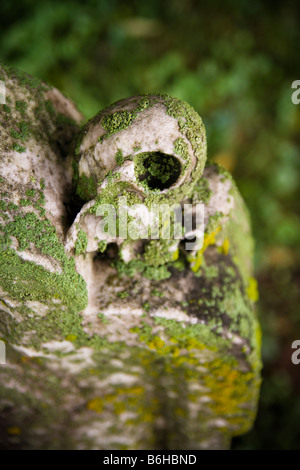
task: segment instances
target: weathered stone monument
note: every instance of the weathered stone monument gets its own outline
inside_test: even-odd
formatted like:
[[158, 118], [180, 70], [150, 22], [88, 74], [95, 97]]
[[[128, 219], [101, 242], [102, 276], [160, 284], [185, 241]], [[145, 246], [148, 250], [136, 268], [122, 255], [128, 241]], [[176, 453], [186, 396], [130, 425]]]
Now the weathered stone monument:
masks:
[[6, 102], [0, 106], [0, 194], [0, 338], [6, 345], [6, 364], [0, 364], [0, 447], [7, 449], [209, 449], [229, 448], [231, 437], [245, 432], [252, 426], [256, 411], [260, 381], [260, 331], [255, 312], [256, 288], [252, 265], [253, 245], [247, 210], [230, 174], [215, 164], [206, 162], [206, 138], [203, 123], [193, 108], [184, 102], [166, 95], [138, 96], [121, 101], [102, 111], [81, 128], [82, 117], [73, 104], [57, 90], [21, 72], [1, 67], [0, 79], [6, 86]]

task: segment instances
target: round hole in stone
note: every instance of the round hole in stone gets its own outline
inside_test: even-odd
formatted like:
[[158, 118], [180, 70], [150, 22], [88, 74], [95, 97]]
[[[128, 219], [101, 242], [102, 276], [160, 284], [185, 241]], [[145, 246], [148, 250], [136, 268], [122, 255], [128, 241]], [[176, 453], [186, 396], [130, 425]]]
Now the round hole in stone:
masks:
[[168, 155], [161, 152], [148, 152], [146, 153], [138, 154], [135, 159], [135, 170], [138, 180], [144, 184], [151, 190], [161, 190], [161, 191], [170, 187], [178, 180], [181, 172], [181, 164], [177, 158], [171, 155]]

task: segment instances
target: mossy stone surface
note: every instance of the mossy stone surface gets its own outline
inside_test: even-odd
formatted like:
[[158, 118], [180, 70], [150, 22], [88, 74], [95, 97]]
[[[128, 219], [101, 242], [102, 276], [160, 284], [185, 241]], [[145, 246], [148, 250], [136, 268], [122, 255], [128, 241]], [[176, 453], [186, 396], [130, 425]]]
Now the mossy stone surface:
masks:
[[[61, 112], [61, 107], [68, 104], [48, 86], [18, 72], [2, 68], [0, 78], [7, 82], [10, 104], [0, 109], [2, 139], [1, 156], [11, 171], [9, 175], [1, 164], [0, 233], [0, 338], [7, 345], [7, 365], [1, 366], [0, 407], [0, 444], [2, 448], [45, 449], [210, 449], [228, 448], [232, 436], [248, 431], [255, 418], [260, 382], [260, 331], [255, 309], [257, 293], [252, 264], [253, 242], [246, 208], [230, 176], [219, 167], [205, 163], [206, 153], [202, 121], [189, 105], [165, 95], [132, 98], [129, 108], [100, 114], [103, 132], [96, 140], [100, 144], [126, 131], [151, 108], [163, 102], [165, 115], [177, 120], [181, 135], [169, 144], [180, 163], [180, 171], [185, 172], [187, 179], [169, 188], [137, 188], [129, 181], [122, 181], [122, 164], [137, 161], [139, 153], [144, 154], [143, 143], [136, 137], [131, 154], [116, 146], [113, 153], [113, 168], [106, 174], [103, 168], [105, 184], [99, 191], [99, 174], [83, 173], [79, 166], [82, 143], [86, 136], [84, 127], [80, 132], [76, 111]], [[154, 203], [176, 204], [195, 200], [205, 204], [206, 215], [203, 247], [188, 253], [179, 241], [176, 250], [170, 240], [127, 240], [127, 245], [97, 241], [95, 253], [88, 251], [89, 235], [74, 218], [81, 209], [77, 195], [83, 200], [95, 199], [81, 216], [96, 217], [99, 204], [110, 203], [116, 207], [122, 194], [127, 194], [129, 207], [141, 201], [148, 208]], [[148, 166], [147, 156], [140, 161], [144, 171], [164, 185], [162, 177], [168, 165], [154, 159]], [[78, 225], [73, 253], [66, 249], [66, 236], [73, 222]], [[121, 255], [126, 246], [135, 254], [129, 262]], [[77, 143], [77, 157], [66, 155], [73, 152], [72, 140]]]

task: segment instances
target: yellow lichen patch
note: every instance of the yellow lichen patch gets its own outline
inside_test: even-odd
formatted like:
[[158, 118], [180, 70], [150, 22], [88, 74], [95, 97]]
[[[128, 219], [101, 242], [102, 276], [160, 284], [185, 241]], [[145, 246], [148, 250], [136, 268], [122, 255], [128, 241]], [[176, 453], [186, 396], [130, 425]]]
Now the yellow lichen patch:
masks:
[[229, 251], [230, 243], [228, 238], [226, 238], [223, 243], [221, 249], [223, 254], [226, 255], [227, 255]]
[[203, 350], [207, 348], [206, 347], [203, 343], [199, 342], [196, 338], [188, 338], [187, 341], [186, 349], [189, 351], [193, 349], [199, 350]]
[[188, 258], [188, 260], [191, 264], [191, 268], [193, 272], [197, 272], [200, 267], [202, 264], [203, 257], [203, 253], [200, 249], [197, 253], [196, 257], [192, 258]]
[[158, 337], [154, 337], [153, 340], [148, 343], [149, 348], [152, 349], [159, 349], [164, 347], [165, 343], [162, 339]]
[[179, 356], [180, 354], [180, 349], [177, 347], [176, 347], [172, 349], [173, 357], [175, 358]]
[[255, 332], [256, 344], [259, 351], [261, 349], [262, 341], [262, 333], [261, 328], [259, 323], [257, 323], [257, 325], [255, 329]]
[[[204, 377], [204, 383], [210, 390], [209, 396], [211, 399], [209, 406], [219, 417], [223, 417], [229, 420], [234, 420], [239, 427], [246, 429], [252, 424], [253, 412], [251, 409], [251, 405], [257, 387], [254, 374], [251, 372], [243, 372], [235, 368], [234, 364], [225, 362], [221, 359], [217, 359], [207, 365], [212, 373]], [[247, 404], [250, 404], [250, 409], [247, 409]]]
[[77, 338], [77, 336], [73, 334], [70, 334], [68, 335], [64, 338], [68, 341], [72, 341], [71, 342], [76, 340]]
[[139, 386], [134, 386], [136, 387], [131, 387], [125, 390], [126, 392], [127, 393], [135, 395], [142, 395], [144, 392], [144, 388]]
[[215, 238], [217, 234], [221, 229], [220, 225], [214, 231], [204, 235], [204, 239], [202, 248], [197, 251], [196, 256], [189, 256], [188, 259], [191, 265], [191, 268], [193, 272], [197, 272], [199, 269], [202, 263], [203, 258], [203, 254], [209, 245], [214, 245], [216, 242]]
[[86, 406], [87, 408], [88, 409], [94, 411], [98, 413], [102, 413], [103, 409], [103, 401], [101, 398], [97, 397], [88, 402]]
[[140, 329], [137, 325], [136, 327], [133, 327], [129, 329], [130, 332], [135, 333], [139, 333]]
[[[168, 338], [170, 342], [176, 344], [178, 349], [179, 348], [189, 351], [193, 350], [197, 351], [201, 351], [207, 349], [211, 351], [215, 351], [217, 350], [215, 346], [207, 345], [197, 339], [197, 337], [191, 337], [187, 335], [185, 337], [184, 332], [175, 336], [171, 336]], [[174, 348], [172, 347], [171, 352], [174, 352]]]
[[200, 249], [203, 251], [210, 245], [212, 245], [216, 243], [215, 238], [217, 234], [221, 229], [221, 228], [219, 225], [213, 232], [204, 235], [204, 240], [203, 247]]
[[12, 435], [20, 435], [21, 433], [21, 429], [19, 427], [13, 426], [8, 428], [7, 429], [7, 434]]
[[257, 285], [257, 282], [255, 278], [250, 277], [249, 282], [247, 289], [247, 293], [248, 297], [251, 301], [255, 302], [258, 300], [259, 296]]
[[[114, 392], [104, 395], [101, 401], [101, 405], [102, 409], [108, 404], [112, 403], [115, 410], [119, 414], [125, 411], [125, 406], [122, 405], [126, 403], [131, 406], [137, 406], [139, 400], [143, 395], [145, 391], [142, 386], [134, 386], [130, 387], [117, 387], [112, 391]], [[98, 406], [98, 402], [94, 400], [101, 400], [100, 398], [92, 400], [92, 406]]]

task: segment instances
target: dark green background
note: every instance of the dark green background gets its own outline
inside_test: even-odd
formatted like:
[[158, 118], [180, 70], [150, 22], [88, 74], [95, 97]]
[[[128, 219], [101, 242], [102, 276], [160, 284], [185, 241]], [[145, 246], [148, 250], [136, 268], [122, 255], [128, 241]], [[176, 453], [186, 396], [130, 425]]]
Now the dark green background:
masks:
[[190, 103], [204, 119], [208, 138], [208, 157], [226, 166], [233, 174], [250, 210], [256, 242], [256, 270], [260, 293], [259, 310], [263, 333], [263, 380], [259, 411], [254, 430], [234, 440], [233, 449], [300, 449], [300, 367], [291, 363], [291, 341], [300, 338], [299, 290], [300, 276], [300, 227], [299, 212], [300, 190], [299, 179], [300, 107], [291, 103], [291, 83], [300, 77], [299, 59], [300, 33], [299, 8], [296, 1], [222, 0], [201, 1], [185, 0], [166, 1], [156, 0], [126, 2], [115, 0], [65, 1], [61, 2], [28, 0], [0, 0], [0, 61], [20, 68], [55, 85], [73, 99], [87, 118], [114, 101], [131, 95], [152, 92], [166, 92]]

